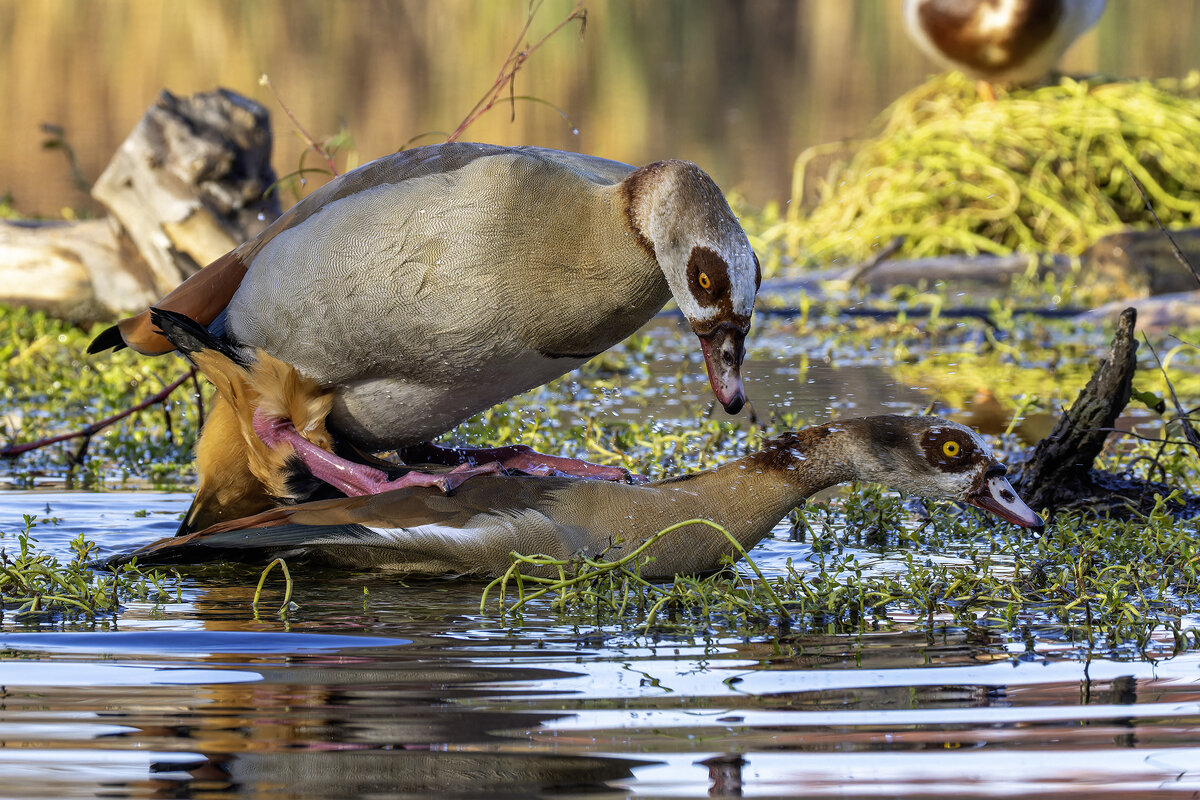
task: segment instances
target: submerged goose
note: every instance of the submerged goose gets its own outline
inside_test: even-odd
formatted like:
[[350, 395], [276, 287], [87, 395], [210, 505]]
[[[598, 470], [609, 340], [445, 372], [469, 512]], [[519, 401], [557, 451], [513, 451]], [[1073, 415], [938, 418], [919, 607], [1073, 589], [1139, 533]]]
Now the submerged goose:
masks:
[[[538, 148], [449, 143], [398, 152], [340, 176], [305, 198], [257, 236], [201, 270], [154, 306], [188, 315], [239, 348], [259, 348], [333, 391], [329, 430], [338, 438], [370, 452], [426, 443], [478, 412], [568, 372], [632, 334], [673, 298], [700, 341], [713, 392], [729, 413], [737, 412], [746, 400], [739, 371], [760, 276], [758, 260], [720, 190], [708, 175], [691, 162], [667, 160], [640, 167], [574, 153]], [[105, 331], [90, 344], [89, 352], [127, 345], [145, 354], [167, 353], [175, 347], [153, 327], [147, 310]]]
[[[940, 418], [886, 415], [836, 421], [774, 437], [760, 451], [709, 471], [639, 486], [560, 477], [488, 476], [474, 477], [448, 496], [426, 488], [407, 488], [371, 495], [310, 502], [220, 524], [201, 532], [163, 539], [114, 560], [120, 563], [135, 558], [142, 564], [192, 563], [223, 559], [260, 562], [279, 556], [341, 567], [386, 569], [415, 574], [499, 575], [510, 567], [510, 552], [567, 558], [577, 555], [621, 555], [672, 523], [700, 517], [724, 525], [747, 551], [768, 534], [783, 516], [816, 491], [846, 481], [873, 481], [927, 498], [969, 502], [1019, 526], [1039, 527], [1042, 521], [1015, 493], [988, 445], [969, 428]], [[692, 524], [669, 534], [646, 551], [654, 560], [642, 567], [643, 576], [657, 578], [716, 570], [733, 550], [726, 538], [706, 525]]]
[[944, 67], [958, 70], [978, 80], [994, 83], [1026, 84], [1036, 82], [1048, 73], [1071, 44], [1099, 21], [1107, 0], [904, 0], [904, 20], [910, 36], [927, 55]]

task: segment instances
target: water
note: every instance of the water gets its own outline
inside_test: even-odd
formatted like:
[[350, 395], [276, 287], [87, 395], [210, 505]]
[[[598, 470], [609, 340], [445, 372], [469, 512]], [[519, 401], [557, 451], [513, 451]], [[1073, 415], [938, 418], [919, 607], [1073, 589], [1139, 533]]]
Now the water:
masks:
[[[286, 797], [290, 798], [739, 796], [904, 798], [1021, 796], [1187, 797], [1200, 789], [1200, 653], [1155, 662], [1082, 659], [1080, 647], [1037, 632], [1007, 636], [914, 619], [869, 634], [737, 637], [712, 630], [693, 635], [563, 620], [545, 604], [533, 604], [518, 622], [480, 604], [483, 583], [327, 572], [294, 566], [294, 608], [280, 619], [281, 580], [272, 572], [258, 614], [251, 604], [259, 570], [221, 566], [185, 572], [177, 595], [162, 603], [127, 602], [118, 615], [93, 621], [16, 618], [10, 610], [0, 621], [0, 797]], [[794, 324], [763, 321], [757, 328], [747, 372], [759, 416], [790, 413], [809, 419], [849, 413], [920, 410], [939, 395], [922, 376], [915, 381], [867, 349], [812, 342]], [[108, 555], [172, 534], [191, 497], [187, 493], [0, 491], [0, 529], [10, 550], [24, 514], [36, 514], [38, 547], [68, 559], [70, 539], [83, 532]], [[587, 376], [577, 379], [591, 412], [685, 429], [700, 411], [680, 397], [708, 398], [698, 357], [677, 320], [667, 316], [652, 323], [649, 366], [613, 391]], [[809, 542], [790, 541], [787, 521], [751, 553], [766, 575], [815, 570], [821, 558]], [[856, 554], [870, 571], [902, 570], [900, 560], [865, 549]]]
[[[158, 606], [131, 604], [113, 621], [46, 630], [4, 619], [0, 639], [0, 795], [27, 797], [344, 797], [653, 796], [783, 796], [795, 797], [1189, 796], [1200, 788], [1200, 653], [1155, 663], [1075, 660], [1048, 647], [1037, 653], [1000, 641], [973, 641], [949, 627], [930, 635], [906, 630], [863, 637], [812, 636], [788, 641], [675, 640], [624, 630], [578, 629], [536, 610], [516, 629], [478, 608], [480, 584], [450, 581], [401, 581], [385, 576], [296, 573], [296, 607], [287, 622], [248, 607], [257, 572], [224, 568], [184, 579], [181, 601]], [[38, 530], [42, 545], [65, 551], [66, 532], [85, 529], [114, 551], [167, 532], [188, 499], [184, 495], [17, 493], [0, 494], [0, 526], [37, 504], [62, 521]], [[811, 556], [808, 546], [777, 538], [766, 543], [761, 564]]]

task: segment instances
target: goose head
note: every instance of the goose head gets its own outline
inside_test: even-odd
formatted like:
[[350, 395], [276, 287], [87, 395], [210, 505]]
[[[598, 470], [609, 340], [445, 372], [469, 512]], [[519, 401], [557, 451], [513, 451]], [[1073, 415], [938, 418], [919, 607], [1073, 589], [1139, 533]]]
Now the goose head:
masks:
[[631, 225], [645, 247], [651, 249], [663, 272], [673, 298], [700, 341], [712, 390], [728, 413], [737, 413], [746, 401], [740, 371], [755, 298], [761, 279], [759, 262], [743, 230], [715, 182], [694, 163], [668, 159], [639, 168], [622, 183]]
[[1022, 527], [1042, 528], [1043, 520], [1021, 500], [1007, 479], [1007, 470], [997, 459], [985, 439], [966, 426], [934, 416], [911, 417], [895, 415], [884, 415], [833, 422], [794, 433], [796, 441], [787, 448], [793, 471], [800, 475], [815, 468], [822, 472], [818, 486], [850, 480], [870, 481], [929, 499], [944, 499], [969, 503]]
[[873, 467], [887, 474], [874, 479], [898, 489], [932, 499], [947, 499], [965, 502], [995, 514], [1005, 520], [1024, 527], [1043, 527], [1043, 519], [1022, 501], [1007, 479], [1007, 470], [997, 459], [988, 443], [977, 433], [964, 425], [936, 417], [896, 417], [888, 415], [872, 418], [873, 435], [881, 442], [895, 444], [879, 449]]

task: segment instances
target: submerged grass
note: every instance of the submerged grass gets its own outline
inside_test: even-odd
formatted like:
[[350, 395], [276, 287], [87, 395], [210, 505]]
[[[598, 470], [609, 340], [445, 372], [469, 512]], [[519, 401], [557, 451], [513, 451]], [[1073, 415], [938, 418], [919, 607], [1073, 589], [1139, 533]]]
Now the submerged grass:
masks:
[[802, 264], [864, 261], [898, 235], [906, 237], [899, 253], [905, 258], [955, 253], [1049, 252], [1079, 254], [1099, 237], [1133, 225], [1148, 227], [1145, 201], [1129, 175], [1141, 182], [1165, 225], [1196, 225], [1200, 218], [1200, 71], [1181, 79], [1149, 81], [1079, 82], [1066, 78], [1056, 85], [1012, 92], [993, 102], [980, 101], [974, 83], [957, 72], [938, 76], [901, 97], [876, 120], [877, 135], [850, 148], [842, 144], [811, 147], [797, 159], [788, 219], [777, 216], [756, 232], [763, 245], [783, 243], [788, 258]]

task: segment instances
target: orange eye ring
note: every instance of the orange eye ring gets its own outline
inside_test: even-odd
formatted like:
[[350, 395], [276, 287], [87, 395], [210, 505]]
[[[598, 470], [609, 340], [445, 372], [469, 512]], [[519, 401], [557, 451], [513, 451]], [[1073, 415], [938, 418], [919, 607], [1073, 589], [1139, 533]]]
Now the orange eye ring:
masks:
[[958, 457], [961, 453], [961, 445], [955, 440], [948, 440], [942, 444], [942, 451], [945, 456], [952, 458]]
[[712, 285], [712, 281], [706, 272], [700, 272], [698, 276], [698, 282], [701, 287], [706, 290], [710, 289]]

